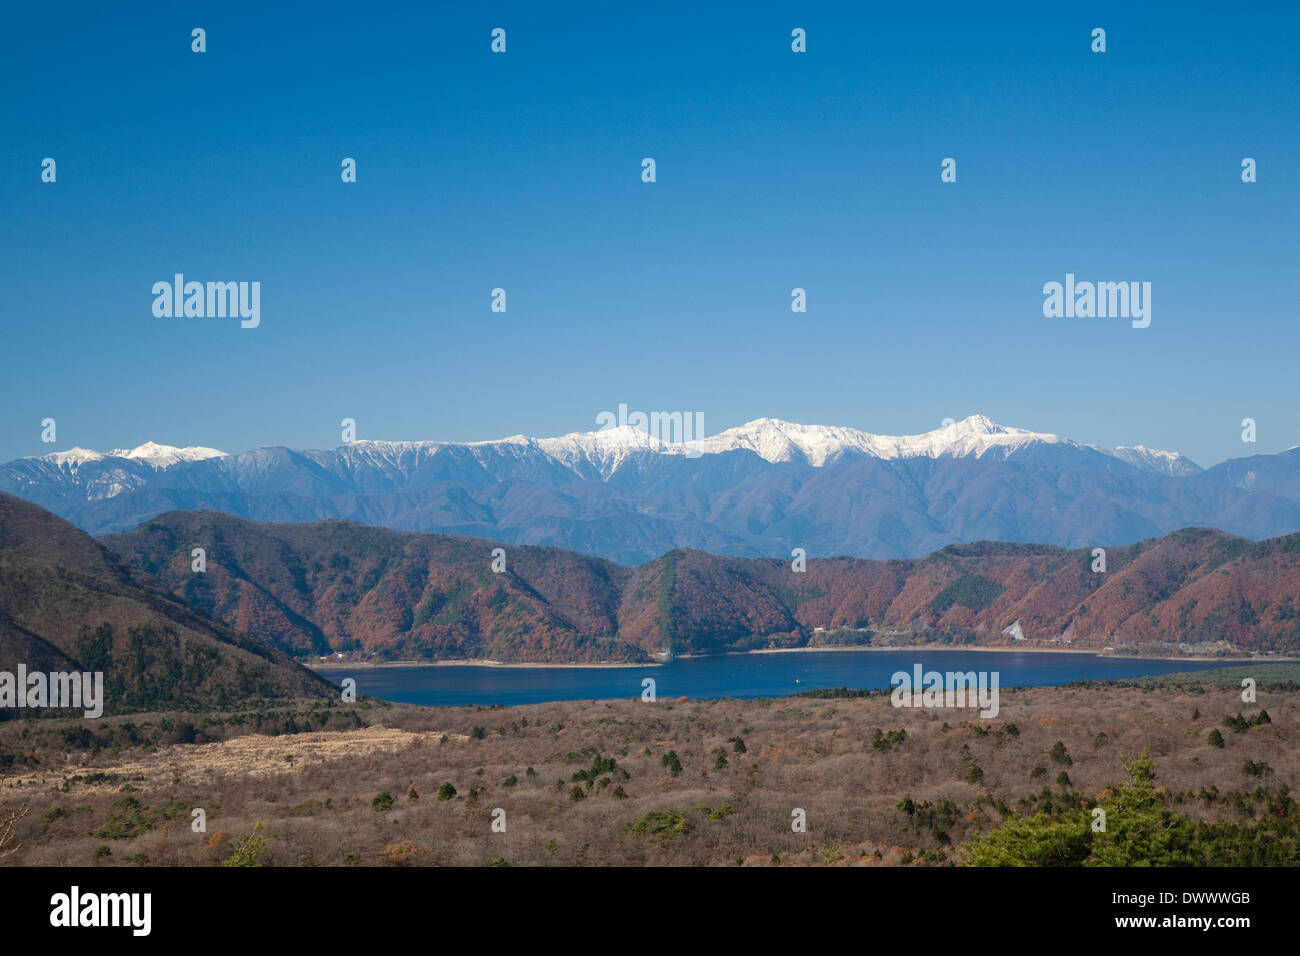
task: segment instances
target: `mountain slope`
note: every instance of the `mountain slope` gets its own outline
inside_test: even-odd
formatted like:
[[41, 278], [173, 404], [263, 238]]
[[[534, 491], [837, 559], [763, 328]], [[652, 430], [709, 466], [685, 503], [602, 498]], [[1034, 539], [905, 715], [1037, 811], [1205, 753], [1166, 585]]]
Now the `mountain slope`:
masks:
[[28, 502], [0, 493], [0, 670], [14, 672], [20, 662], [30, 670], [104, 671], [106, 712], [189, 706], [219, 706], [249, 697], [327, 696], [335, 693], [330, 686], [262, 641], [255, 641], [210, 620], [165, 592], [156, 581], [126, 566], [116, 555], [56, 516]]
[[[492, 572], [494, 541], [394, 531], [342, 522], [270, 526], [209, 512], [168, 514], [103, 542], [134, 567], [158, 576], [176, 595], [229, 624], [299, 656], [341, 650], [384, 659], [487, 658], [506, 661], [562, 662], [651, 659], [666, 655], [823, 643], [829, 630], [864, 629], [986, 645], [1015, 643], [1006, 632], [1015, 628], [1030, 644], [1175, 652], [1180, 644], [1232, 651], [1300, 651], [1300, 534], [1257, 543], [1209, 529], [1188, 529], [1126, 547], [1107, 549], [1107, 571], [1093, 573], [1091, 550], [1011, 543], [950, 546], [919, 560], [808, 559], [805, 572], [795, 573], [787, 560], [737, 558], [679, 549], [634, 568], [557, 549], [507, 546], [505, 572]], [[207, 573], [190, 571], [190, 548], [208, 548]]]
[[[260, 524], [214, 512], [165, 514], [132, 532], [106, 537], [103, 542], [136, 567], [160, 578], [179, 598], [235, 628], [297, 655], [382, 648], [387, 657], [402, 659], [498, 656], [504, 659], [546, 661], [617, 652], [611, 640], [617, 629], [617, 595], [632, 571], [607, 561], [549, 548], [511, 548], [504, 574], [491, 571], [491, 543], [438, 535], [408, 534], [339, 521], [312, 524]], [[208, 561], [204, 574], [191, 571], [191, 547], [205, 547]]]

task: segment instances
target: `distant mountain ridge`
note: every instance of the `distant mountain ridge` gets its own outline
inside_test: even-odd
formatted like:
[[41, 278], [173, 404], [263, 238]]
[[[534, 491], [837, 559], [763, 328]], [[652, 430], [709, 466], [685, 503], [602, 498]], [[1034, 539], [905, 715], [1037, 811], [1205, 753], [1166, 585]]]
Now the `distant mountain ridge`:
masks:
[[799, 546], [812, 556], [917, 557], [952, 543], [986, 540], [1042, 542], [1077, 548], [1099, 539], [1122, 545], [1189, 526], [1211, 526], [1256, 540], [1300, 530], [1300, 449], [1226, 462], [1207, 471], [1179, 454], [1138, 447], [1105, 450], [1054, 435], [999, 425], [978, 415], [919, 436], [882, 436], [850, 428], [806, 426], [765, 418], [692, 442], [666, 443], [630, 425], [542, 440], [522, 436], [472, 443], [359, 441], [326, 451], [268, 447], [232, 456], [207, 448], [177, 449], [151, 444], [108, 456], [78, 449], [0, 465], [0, 489], [33, 500], [96, 535], [125, 530], [168, 510], [216, 510], [264, 521], [307, 521], [340, 518], [401, 530], [434, 531], [561, 547], [635, 565], [681, 547], [739, 556], [782, 556]]
[[[213, 512], [170, 513], [103, 542], [135, 569], [155, 576], [188, 604], [284, 651], [302, 656], [342, 650], [389, 660], [488, 659], [533, 662], [646, 661], [662, 656], [830, 643], [829, 631], [868, 628], [885, 635], [996, 645], [1015, 644], [1170, 653], [1184, 646], [1234, 652], [1300, 652], [1300, 534], [1256, 543], [1209, 529], [1188, 529], [1123, 548], [1107, 548], [1106, 572], [1094, 572], [1091, 548], [1073, 551], [1044, 545], [980, 543], [952, 546], [919, 560], [810, 559], [801, 573], [785, 560], [736, 558], [678, 549], [636, 568], [553, 548], [505, 546], [505, 571], [492, 571], [494, 541], [401, 532], [338, 521], [309, 524], [262, 524]], [[190, 548], [206, 547], [210, 559], [205, 574], [190, 571]]]
[[[849, 427], [804, 425], [773, 418], [758, 419], [713, 435], [688, 441], [668, 441], [630, 425], [540, 439], [519, 435], [491, 441], [463, 442], [360, 440], [341, 447], [352, 449], [371, 463], [394, 462], [411, 453], [432, 453], [448, 447], [483, 448], [502, 446], [536, 449], [553, 460], [579, 470], [592, 465], [602, 477], [609, 478], [630, 454], [643, 451], [682, 456], [716, 455], [739, 450], [752, 451], [770, 464], [801, 459], [818, 468], [848, 453], [888, 460], [918, 457], [1007, 457], [1034, 444], [1055, 444], [1107, 454], [1143, 469], [1169, 474], [1195, 474], [1203, 469], [1179, 453], [1135, 447], [1109, 450], [1049, 434], [999, 425], [981, 414], [911, 437], [880, 435]], [[116, 458], [137, 461], [156, 469], [183, 463], [232, 456], [215, 449], [198, 446], [180, 448], [148, 442], [131, 449], [117, 449], [102, 453], [80, 448], [12, 462], [50, 462], [71, 476], [84, 464]]]

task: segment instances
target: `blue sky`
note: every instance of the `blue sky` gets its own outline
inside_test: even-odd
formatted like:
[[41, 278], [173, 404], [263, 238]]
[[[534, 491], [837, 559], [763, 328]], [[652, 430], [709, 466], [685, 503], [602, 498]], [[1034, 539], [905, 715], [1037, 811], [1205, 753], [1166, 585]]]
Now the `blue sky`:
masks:
[[[137, 14], [94, 5], [14, 9], [0, 41], [0, 277], [4, 348], [0, 379], [0, 460], [78, 445], [102, 449], [156, 441], [240, 450], [270, 444], [333, 448], [347, 416], [363, 438], [464, 440], [590, 430], [602, 409], [701, 411], [709, 433], [764, 415], [892, 434], [922, 432], [969, 413], [1108, 446], [1139, 443], [1182, 451], [1203, 464], [1300, 444], [1297, 379], [1300, 179], [1300, 60], [1293, 47], [1300, 14], [1277, 5], [1055, 4], [982, 11], [928, 4], [882, 14], [856, 5], [573, 5], [566, 14], [517, 3], [451, 10], [425, 4], [379, 16], [363, 4], [292, 9], [180, 3]], [[179, 272], [194, 280], [261, 282], [261, 327], [241, 330], [237, 319], [155, 318], [151, 286]], [[1152, 322], [1044, 318], [1042, 286], [1070, 272], [1082, 280], [1152, 282]], [[40, 421], [57, 419], [58, 445], [40, 444]], [[1257, 419], [1258, 444], [1241, 443], [1241, 418]], [[807, 289], [808, 313], [790, 312], [791, 288]], [[190, 29], [206, 28], [208, 53], [191, 53]], [[357, 159], [358, 182], [340, 182], [341, 158]], [[507, 29], [507, 53], [489, 52], [492, 28]], [[942, 158], [957, 159], [958, 182], [940, 183]], [[807, 30], [808, 53], [790, 52], [792, 28]], [[492, 288], [507, 289], [508, 312], [490, 312]], [[1259, 182], [1241, 183], [1240, 161], [1256, 159]], [[1092, 28], [1107, 29], [1107, 53], [1090, 52]], [[57, 183], [39, 181], [45, 156], [57, 160]], [[640, 181], [645, 156], [657, 160], [657, 183]]]

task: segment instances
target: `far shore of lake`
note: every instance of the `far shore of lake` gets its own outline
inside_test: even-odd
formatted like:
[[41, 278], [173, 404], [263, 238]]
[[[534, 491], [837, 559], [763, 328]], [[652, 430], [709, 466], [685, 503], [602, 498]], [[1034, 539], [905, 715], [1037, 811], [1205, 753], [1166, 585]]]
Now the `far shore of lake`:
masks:
[[503, 662], [486, 659], [453, 659], [449, 660], [369, 661], [311, 661], [302, 663], [308, 668], [321, 671], [426, 667], [480, 666], [485, 667], [531, 669], [643, 668], [660, 666], [664, 661], [639, 663], [627, 662], [554, 663], [520, 662]]
[[1293, 656], [1271, 655], [1249, 655], [1230, 657], [1215, 655], [1142, 655], [1107, 653], [1090, 648], [1052, 647], [1025, 647], [1014, 645], [957, 645], [929, 644], [923, 645], [841, 647], [820, 646], [816, 647], [780, 648], [754, 650], [743, 653], [758, 654], [812, 652], [859, 651], [885, 652], [889, 651], [922, 652], [940, 650], [1008, 653], [1015, 652], [1053, 654], [1083, 654], [1091, 656], [1125, 660], [1206, 661], [1220, 661], [1227, 665], [1266, 662], [1292, 662], [1300, 660]]
[[[1227, 666], [1261, 663], [1299, 661], [1299, 657], [1276, 655], [1253, 655], [1230, 657], [1211, 655], [1149, 655], [1113, 654], [1091, 648], [1053, 647], [1006, 645], [969, 645], [923, 644], [890, 646], [825, 646], [759, 649], [718, 655], [677, 655], [678, 660], [758, 654], [842, 652], [907, 652], [966, 651], [999, 653], [1078, 654], [1116, 659], [1203, 662], [1220, 662]], [[669, 661], [560, 663], [504, 662], [486, 659], [456, 659], [450, 660], [370, 661], [304, 661], [304, 666], [320, 671], [329, 671], [388, 668], [473, 666], [527, 669], [649, 668], [661, 666]]]

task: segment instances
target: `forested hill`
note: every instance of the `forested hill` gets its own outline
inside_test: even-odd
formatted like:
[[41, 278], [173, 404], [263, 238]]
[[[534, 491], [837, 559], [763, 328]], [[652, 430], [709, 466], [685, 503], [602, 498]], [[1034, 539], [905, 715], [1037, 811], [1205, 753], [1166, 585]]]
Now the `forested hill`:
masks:
[[[922, 559], [885, 561], [812, 557], [798, 573], [789, 560], [732, 558], [681, 549], [634, 568], [556, 548], [502, 545], [481, 539], [403, 532], [339, 521], [302, 524], [262, 524], [214, 512], [173, 512], [102, 541], [136, 570], [157, 576], [174, 595], [235, 629], [300, 656], [342, 650], [389, 659], [489, 658], [502, 661], [562, 662], [651, 659], [668, 651], [681, 654], [867, 640], [915, 638], [994, 644], [1176, 652], [1180, 645], [1231, 652], [1300, 651], [1300, 534], [1256, 543], [1210, 529], [1188, 529], [1126, 547], [1106, 549], [1106, 571], [1095, 571], [1092, 549], [1071, 550], [1041, 545], [981, 543], [951, 546]], [[191, 571], [193, 547], [206, 548], [207, 571]], [[503, 548], [505, 571], [493, 571], [494, 548]]]

